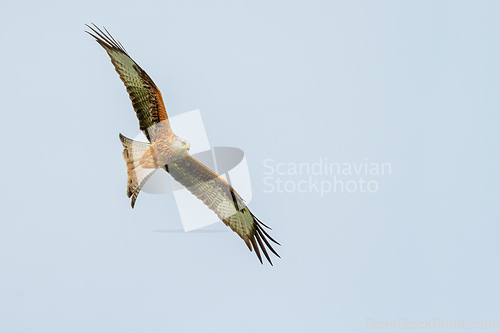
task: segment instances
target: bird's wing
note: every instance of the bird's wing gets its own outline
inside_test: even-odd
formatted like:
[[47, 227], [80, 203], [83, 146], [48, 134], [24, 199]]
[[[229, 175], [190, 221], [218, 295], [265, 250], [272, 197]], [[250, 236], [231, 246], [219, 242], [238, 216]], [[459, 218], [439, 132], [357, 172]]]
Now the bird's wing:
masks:
[[168, 118], [161, 94], [153, 81], [148, 75], [128, 54], [122, 45], [112, 37], [105, 28], [105, 33], [95, 25], [93, 27], [86, 25], [92, 32], [87, 31], [107, 52], [118, 74], [125, 85], [140, 124], [140, 128], [144, 133], [150, 142], [154, 135], [155, 129], [154, 125], [162, 121], [168, 122]]
[[167, 170], [175, 180], [185, 187], [211, 210], [215, 212], [220, 219], [243, 239], [250, 250], [254, 249], [257, 256], [262, 264], [261, 250], [271, 265], [272, 263], [268, 253], [266, 247], [279, 258], [279, 256], [270, 244], [269, 240], [279, 245], [264, 229], [264, 227], [271, 229], [264, 224], [253, 215], [237, 192], [222, 178], [208, 168], [190, 155], [188, 153], [186, 156], [167, 165]]

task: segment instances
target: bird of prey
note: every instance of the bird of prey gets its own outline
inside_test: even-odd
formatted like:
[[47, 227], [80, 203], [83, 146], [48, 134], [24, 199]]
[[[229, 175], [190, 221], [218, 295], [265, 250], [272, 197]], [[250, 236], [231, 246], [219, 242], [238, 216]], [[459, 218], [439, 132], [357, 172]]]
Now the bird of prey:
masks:
[[229, 183], [189, 154], [189, 143], [175, 134], [171, 129], [161, 93], [151, 78], [128, 54], [123, 45], [113, 38], [106, 29], [102, 30], [95, 25], [87, 26], [91, 31], [87, 31], [107, 52], [115, 69], [126, 88], [139, 121], [140, 129], [145, 135], [149, 142], [137, 142], [119, 134], [120, 139], [124, 148], [123, 155], [126, 162], [128, 175], [127, 194], [131, 201], [132, 209], [142, 187], [157, 169], [164, 169], [179, 183], [187, 189], [217, 215], [222, 222], [241, 237], [248, 247], [250, 251], [254, 250], [262, 265], [261, 251], [272, 266], [272, 263], [266, 248], [279, 257], [269, 241], [281, 245], [268, 234], [264, 228], [271, 229], [263, 223], [249, 210], [244, 201], [232, 187]]

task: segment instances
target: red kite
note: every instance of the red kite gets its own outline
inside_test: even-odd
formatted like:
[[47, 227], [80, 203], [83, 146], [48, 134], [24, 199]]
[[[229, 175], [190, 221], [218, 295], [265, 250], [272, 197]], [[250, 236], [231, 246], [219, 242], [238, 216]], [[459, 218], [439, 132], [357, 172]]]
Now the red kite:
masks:
[[272, 262], [265, 247], [278, 257], [279, 256], [267, 239], [279, 245], [263, 228], [269, 228], [250, 212], [244, 201], [232, 187], [229, 183], [190, 155], [188, 151], [190, 146], [187, 141], [179, 137], [172, 131], [160, 91], [148, 75], [128, 54], [122, 45], [111, 36], [107, 30], [103, 31], [96, 26], [87, 26], [92, 32], [88, 32], [106, 50], [115, 68], [126, 88], [139, 121], [140, 128], [150, 143], [134, 141], [120, 134], [120, 139], [124, 148], [123, 155], [127, 165], [128, 180], [127, 194], [131, 201], [132, 209], [142, 187], [158, 168], [165, 169], [175, 180], [186, 188], [216, 214], [222, 222], [243, 239], [250, 251], [254, 249], [258, 258], [262, 264], [261, 250], [272, 266]]

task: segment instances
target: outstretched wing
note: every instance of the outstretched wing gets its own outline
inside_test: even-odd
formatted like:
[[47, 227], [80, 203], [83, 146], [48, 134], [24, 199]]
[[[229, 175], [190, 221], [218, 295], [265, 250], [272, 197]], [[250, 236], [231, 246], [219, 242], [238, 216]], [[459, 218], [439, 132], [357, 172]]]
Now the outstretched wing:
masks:
[[144, 133], [150, 142], [154, 136], [155, 126], [159, 122], [168, 120], [166, 111], [160, 91], [149, 76], [128, 54], [122, 45], [111, 36], [108, 31], [104, 32], [95, 25], [93, 27], [86, 25], [92, 32], [88, 32], [107, 52], [118, 74], [125, 85], [140, 124], [140, 128]]
[[237, 192], [222, 178], [208, 168], [190, 155], [189, 155], [168, 164], [167, 170], [175, 180], [185, 187], [194, 195], [199, 199], [221, 219], [224, 224], [228, 226], [244, 240], [250, 250], [254, 249], [257, 256], [262, 264], [261, 250], [271, 265], [272, 263], [268, 253], [266, 247], [279, 258], [279, 256], [270, 244], [269, 240], [279, 245], [264, 229], [264, 227], [271, 229], [253, 215]]

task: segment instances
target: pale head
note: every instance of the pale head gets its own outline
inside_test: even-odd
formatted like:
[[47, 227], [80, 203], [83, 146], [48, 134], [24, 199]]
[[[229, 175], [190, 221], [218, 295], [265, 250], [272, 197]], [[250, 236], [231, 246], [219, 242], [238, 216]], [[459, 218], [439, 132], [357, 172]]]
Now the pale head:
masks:
[[177, 154], [182, 154], [190, 150], [190, 145], [188, 141], [176, 135], [176, 138], [172, 145], [175, 150]]

